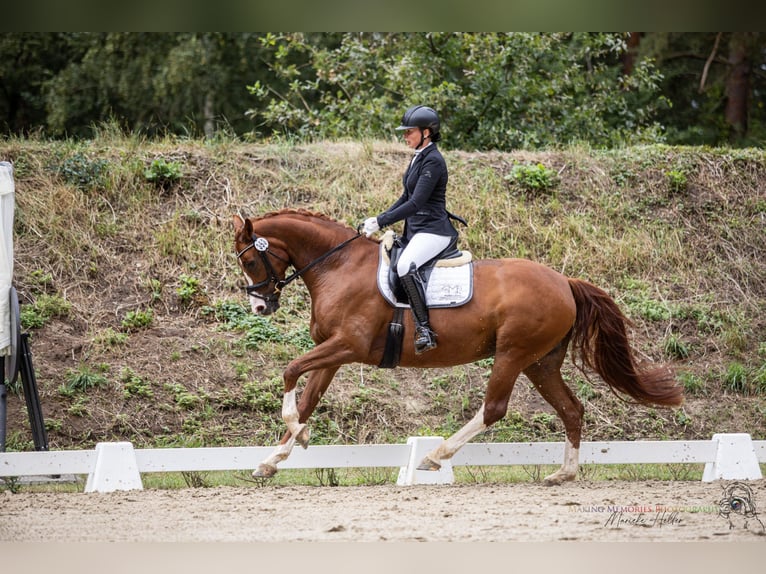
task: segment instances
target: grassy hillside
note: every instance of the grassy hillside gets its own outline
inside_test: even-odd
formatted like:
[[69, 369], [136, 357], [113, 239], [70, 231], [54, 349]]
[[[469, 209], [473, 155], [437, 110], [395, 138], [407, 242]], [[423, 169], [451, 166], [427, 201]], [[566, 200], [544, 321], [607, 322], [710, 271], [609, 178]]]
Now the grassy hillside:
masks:
[[[54, 143], [32, 139], [0, 141], [0, 159], [14, 162], [16, 179], [15, 280], [22, 304], [23, 325], [30, 338], [51, 448], [88, 448], [100, 441], [129, 440], [137, 446], [256, 445], [273, 444], [285, 429], [279, 417], [282, 369], [291, 358], [309, 348], [307, 292], [300, 281], [286, 288], [279, 313], [266, 319], [249, 315], [232, 246], [231, 214], [257, 215], [285, 207], [304, 207], [353, 225], [387, 207], [399, 194], [399, 180], [410, 153], [398, 142], [321, 143], [304, 146], [188, 141], [149, 142], [105, 132], [95, 141]], [[665, 410], [628, 405], [615, 398], [597, 377], [586, 378], [567, 362], [566, 377], [586, 406], [585, 440], [708, 438], [715, 432], [745, 432], [766, 439], [766, 156], [762, 150], [684, 149], [654, 146], [604, 152], [579, 148], [537, 153], [444, 153], [451, 169], [449, 208], [470, 220], [460, 244], [480, 258], [526, 257], [605, 288], [634, 322], [631, 334], [641, 360], [672, 363], [688, 399], [681, 409]], [[481, 402], [489, 361], [450, 369], [389, 371], [354, 364], [341, 369], [312, 420], [313, 443], [400, 442], [412, 434], [449, 434], [471, 417]], [[516, 385], [507, 417], [480, 440], [562, 440], [564, 427], [523, 376]], [[32, 448], [23, 399], [15, 388], [9, 398], [8, 449]]]

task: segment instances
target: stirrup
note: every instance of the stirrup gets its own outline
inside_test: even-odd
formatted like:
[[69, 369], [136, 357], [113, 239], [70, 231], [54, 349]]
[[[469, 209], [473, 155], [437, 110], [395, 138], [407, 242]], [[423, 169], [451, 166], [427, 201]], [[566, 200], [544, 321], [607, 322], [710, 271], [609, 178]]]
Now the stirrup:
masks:
[[426, 326], [416, 326], [415, 341], [415, 353], [419, 355], [425, 352], [433, 349], [437, 347], [436, 336], [430, 328]]

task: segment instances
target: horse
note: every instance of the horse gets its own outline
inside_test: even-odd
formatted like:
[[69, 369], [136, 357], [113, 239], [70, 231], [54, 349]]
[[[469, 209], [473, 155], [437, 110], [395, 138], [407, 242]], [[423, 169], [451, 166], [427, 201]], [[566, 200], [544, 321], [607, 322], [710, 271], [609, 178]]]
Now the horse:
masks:
[[[543, 264], [522, 258], [474, 260], [472, 298], [460, 307], [430, 309], [431, 325], [439, 338], [436, 349], [416, 355], [413, 344], [406, 344], [415, 330], [410, 312], [404, 315], [405, 344], [402, 349], [399, 366], [422, 368], [449, 367], [494, 357], [483, 401], [472, 419], [423, 458], [418, 470], [437, 470], [465, 444], [505, 416], [517, 377], [523, 372], [543, 398], [552, 406], [565, 427], [564, 459], [561, 468], [543, 479], [546, 485], [557, 485], [577, 478], [584, 407], [562, 378], [561, 368], [570, 347], [573, 363], [582, 370], [591, 369], [622, 399], [626, 395], [639, 404], [672, 407], [682, 405], [683, 394], [670, 368], [662, 365], [639, 369], [626, 332], [630, 322], [607, 292], [584, 280], [567, 277]], [[271, 478], [277, 471], [277, 464], [288, 457], [296, 442], [307, 449], [310, 433], [307, 421], [341, 365], [352, 363], [381, 365], [393, 308], [379, 293], [376, 278], [380, 241], [324, 215], [301, 209], [284, 209], [255, 218], [233, 215], [234, 247], [240, 268], [248, 283], [246, 290], [252, 312], [265, 316], [277, 311], [282, 289], [298, 277], [303, 280], [311, 298], [310, 334], [316, 346], [288, 363], [283, 373], [284, 391], [281, 415], [287, 429], [275, 449], [253, 472], [254, 478]], [[309, 373], [299, 402], [295, 393], [300, 376]], [[295, 272], [286, 276], [291, 265]]]

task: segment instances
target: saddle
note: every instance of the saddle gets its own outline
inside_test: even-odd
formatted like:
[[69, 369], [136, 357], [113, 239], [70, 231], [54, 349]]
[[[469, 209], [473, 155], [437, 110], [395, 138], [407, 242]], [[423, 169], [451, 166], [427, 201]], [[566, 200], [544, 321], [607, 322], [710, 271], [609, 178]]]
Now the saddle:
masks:
[[[473, 288], [473, 273], [472, 256], [470, 252], [457, 250], [457, 237], [442, 252], [422, 266], [418, 271], [426, 287], [426, 303], [429, 308], [461, 306], [471, 300]], [[396, 265], [404, 246], [399, 236], [389, 229], [381, 240], [380, 257], [378, 271], [378, 287], [384, 298], [392, 305], [398, 307], [408, 307], [409, 304], [396, 270]]]
[[[448, 245], [445, 250], [424, 265], [418, 270], [425, 284], [426, 304], [429, 308], [440, 307], [455, 307], [465, 304], [472, 298], [473, 284], [473, 268], [471, 253], [459, 251], [456, 246], [457, 238]], [[389, 324], [383, 357], [378, 366], [382, 368], [395, 368], [400, 361], [404, 328], [403, 323], [403, 312], [410, 306], [396, 271], [396, 264], [404, 246], [399, 238], [392, 230], [388, 230], [381, 240], [377, 282], [380, 293], [394, 308], [392, 320]]]

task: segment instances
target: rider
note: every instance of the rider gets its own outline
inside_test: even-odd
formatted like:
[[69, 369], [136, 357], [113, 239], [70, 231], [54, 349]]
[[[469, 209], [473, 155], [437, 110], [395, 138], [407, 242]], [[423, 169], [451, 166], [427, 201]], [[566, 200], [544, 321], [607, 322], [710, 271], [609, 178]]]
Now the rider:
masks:
[[403, 193], [387, 211], [364, 221], [363, 233], [368, 236], [382, 228], [402, 220], [405, 220], [403, 240], [407, 244], [400, 256], [397, 266], [397, 272], [409, 301], [416, 325], [415, 340], [415, 352], [420, 354], [437, 346], [435, 334], [430, 327], [423, 280], [416, 270], [445, 250], [458, 234], [450, 219], [455, 217], [446, 210], [446, 193], [448, 173], [445, 161], [435, 143], [441, 139], [439, 115], [432, 108], [422, 105], [417, 105], [407, 109], [397, 130], [403, 130], [406, 145], [415, 152], [403, 177]]

